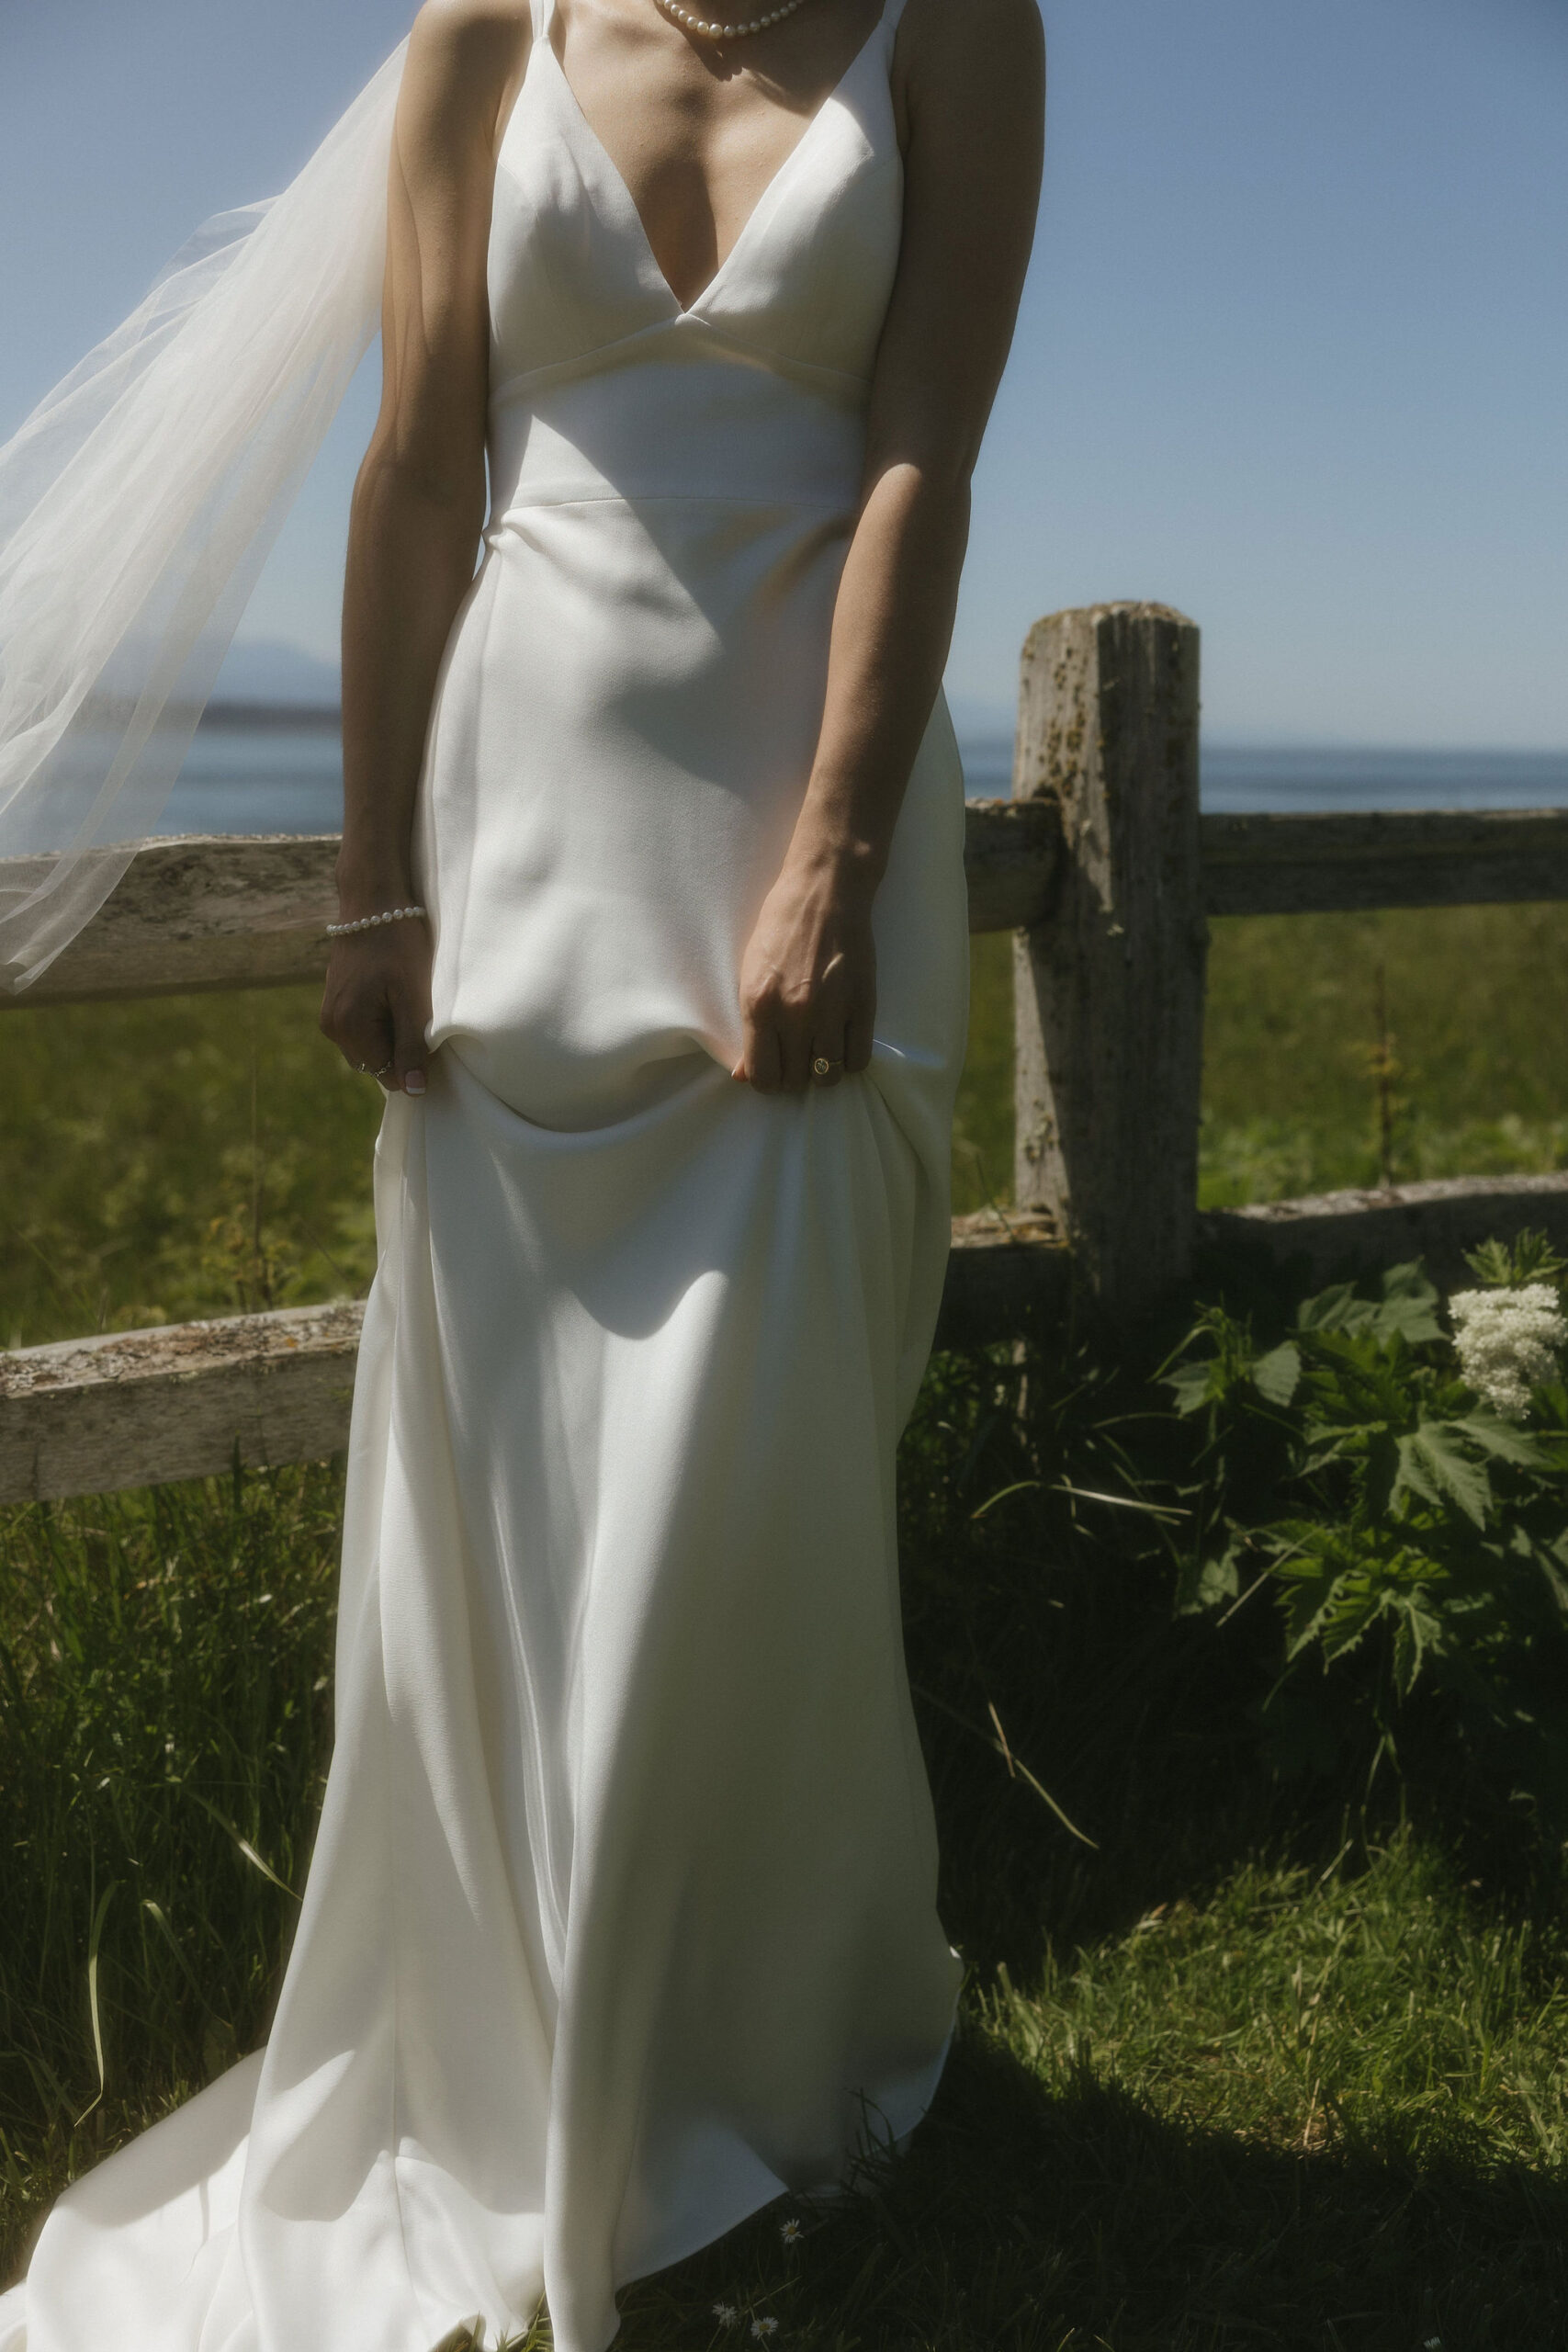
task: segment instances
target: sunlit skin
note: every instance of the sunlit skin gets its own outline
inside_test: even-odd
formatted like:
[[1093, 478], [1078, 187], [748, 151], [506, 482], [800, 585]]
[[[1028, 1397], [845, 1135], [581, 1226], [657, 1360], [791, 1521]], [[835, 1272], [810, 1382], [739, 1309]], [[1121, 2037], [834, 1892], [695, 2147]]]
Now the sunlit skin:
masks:
[[[945, 663], [968, 526], [970, 478], [1012, 332], [1033, 231], [1041, 168], [1045, 60], [1035, 0], [908, 0], [894, 50], [893, 96], [907, 178], [901, 256], [872, 382], [863, 493], [834, 608], [822, 729], [784, 864], [761, 906], [739, 973], [744, 1048], [732, 1075], [769, 1093], [862, 1073], [870, 1057], [877, 990], [871, 913], [909, 772]], [[497, 148], [525, 70], [531, 34], [526, 0], [428, 0], [414, 26], [398, 111], [390, 175], [382, 405], [352, 501], [344, 612], [344, 829], [337, 875], [344, 920], [410, 903], [412, 809], [438, 665], [472, 572], [484, 514], [489, 332], [485, 268]], [[669, 21], [650, 0], [558, 0], [551, 35], [584, 114], [622, 173], [671, 288], [688, 306], [711, 279], [772, 178], [877, 21], [877, 0], [812, 0], [768, 31], [717, 47]], [[405, 921], [333, 943], [321, 1025], [350, 1061], [415, 1094], [423, 1091], [431, 954], [424, 924]], [[828, 1080], [811, 1077], [817, 1056], [837, 1066]], [[725, 0], [723, 15], [762, 13]]]

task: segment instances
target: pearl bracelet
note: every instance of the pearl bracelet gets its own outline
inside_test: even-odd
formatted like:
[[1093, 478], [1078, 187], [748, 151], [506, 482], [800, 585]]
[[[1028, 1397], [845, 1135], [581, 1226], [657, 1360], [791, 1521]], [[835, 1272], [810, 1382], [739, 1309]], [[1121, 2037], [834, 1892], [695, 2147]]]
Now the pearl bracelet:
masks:
[[402, 920], [425, 917], [427, 911], [423, 906], [415, 904], [384, 910], [376, 914], [346, 922], [330, 923], [325, 926], [326, 936], [333, 937], [345, 935]]

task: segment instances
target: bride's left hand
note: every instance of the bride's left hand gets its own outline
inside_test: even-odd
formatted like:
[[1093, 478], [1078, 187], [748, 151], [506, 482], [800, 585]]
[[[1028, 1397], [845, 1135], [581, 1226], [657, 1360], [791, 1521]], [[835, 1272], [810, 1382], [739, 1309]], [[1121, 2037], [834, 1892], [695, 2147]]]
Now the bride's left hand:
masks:
[[[731, 1074], [765, 1092], [797, 1092], [862, 1072], [870, 1062], [876, 996], [871, 890], [832, 862], [792, 856], [764, 901], [740, 967], [740, 999], [745, 1046]], [[811, 1064], [819, 1057], [833, 1065], [826, 1077], [814, 1077]]]

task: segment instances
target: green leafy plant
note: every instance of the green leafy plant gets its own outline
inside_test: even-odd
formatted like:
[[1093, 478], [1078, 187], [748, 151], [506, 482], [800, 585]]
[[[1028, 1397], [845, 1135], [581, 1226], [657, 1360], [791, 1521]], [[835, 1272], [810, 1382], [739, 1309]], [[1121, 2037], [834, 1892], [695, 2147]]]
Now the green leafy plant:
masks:
[[[1282, 1771], [1329, 1768], [1358, 1742], [1370, 1742], [1369, 1775], [1392, 1758], [1427, 1703], [1470, 1751], [1484, 1749], [1508, 1778], [1510, 1792], [1568, 1822], [1568, 1395], [1558, 1379], [1537, 1385], [1523, 1418], [1505, 1418], [1462, 1378], [1436, 1291], [1418, 1261], [1391, 1270], [1371, 1289], [1342, 1282], [1302, 1302], [1287, 1332], [1260, 1342], [1247, 1319], [1218, 1306], [1205, 1307], [1161, 1374], [1181, 1417], [1199, 1425], [1192, 1541], [1181, 1556], [1177, 1605], [1183, 1613], [1236, 1611], [1257, 1594], [1272, 1594], [1282, 1634], [1277, 1677], [1256, 1710], [1267, 1756]], [[1537, 1236], [1508, 1250], [1495, 1243], [1472, 1261], [1483, 1280], [1506, 1289], [1548, 1272], [1554, 1261]]]
[[1564, 1276], [1568, 1274], [1568, 1261], [1552, 1246], [1544, 1233], [1527, 1229], [1511, 1246], [1492, 1238], [1466, 1255], [1466, 1261], [1484, 1285], [1502, 1288], [1520, 1287], [1537, 1282], [1551, 1283], [1562, 1289]]

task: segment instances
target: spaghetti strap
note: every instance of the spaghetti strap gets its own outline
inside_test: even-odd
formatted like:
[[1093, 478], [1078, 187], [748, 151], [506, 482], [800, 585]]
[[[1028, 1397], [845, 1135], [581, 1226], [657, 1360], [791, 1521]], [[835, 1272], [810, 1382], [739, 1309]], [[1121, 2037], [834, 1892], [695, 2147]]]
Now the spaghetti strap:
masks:
[[[529, 0], [533, 40], [536, 44], [547, 43], [555, 0]], [[897, 5], [902, 5], [902, 0], [897, 0]]]

